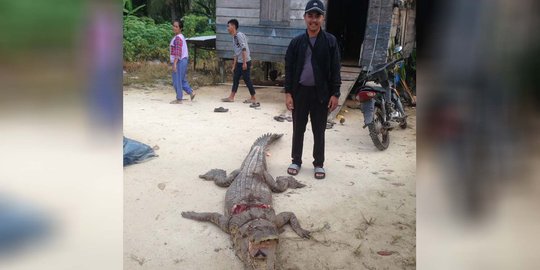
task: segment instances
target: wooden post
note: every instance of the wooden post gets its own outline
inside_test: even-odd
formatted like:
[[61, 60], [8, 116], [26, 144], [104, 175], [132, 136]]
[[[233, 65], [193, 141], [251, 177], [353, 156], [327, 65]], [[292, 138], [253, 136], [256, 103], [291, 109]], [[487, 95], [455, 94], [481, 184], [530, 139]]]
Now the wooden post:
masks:
[[269, 73], [271, 62], [265, 62], [265, 81], [269, 81]]
[[220, 58], [219, 63], [219, 69], [221, 81], [221, 83], [224, 83], [225, 81], [225, 62], [223, 58]]
[[197, 45], [195, 45], [194, 52], [194, 70], [196, 70], [197, 54]]

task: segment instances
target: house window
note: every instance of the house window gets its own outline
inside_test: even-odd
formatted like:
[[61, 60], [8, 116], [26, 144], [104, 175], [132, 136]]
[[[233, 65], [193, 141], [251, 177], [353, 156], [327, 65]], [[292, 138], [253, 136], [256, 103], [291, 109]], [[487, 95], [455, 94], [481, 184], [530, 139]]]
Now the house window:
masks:
[[290, 0], [260, 0], [260, 25], [269, 25], [288, 26], [289, 22]]

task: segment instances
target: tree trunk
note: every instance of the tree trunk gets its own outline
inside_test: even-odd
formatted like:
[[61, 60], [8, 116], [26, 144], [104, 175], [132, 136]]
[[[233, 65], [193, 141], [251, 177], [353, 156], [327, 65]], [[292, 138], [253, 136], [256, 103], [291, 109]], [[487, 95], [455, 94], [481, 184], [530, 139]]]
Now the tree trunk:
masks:
[[171, 18], [173, 22], [177, 19], [176, 10], [176, 1], [171, 1], [171, 6], [170, 4], [171, 12]]

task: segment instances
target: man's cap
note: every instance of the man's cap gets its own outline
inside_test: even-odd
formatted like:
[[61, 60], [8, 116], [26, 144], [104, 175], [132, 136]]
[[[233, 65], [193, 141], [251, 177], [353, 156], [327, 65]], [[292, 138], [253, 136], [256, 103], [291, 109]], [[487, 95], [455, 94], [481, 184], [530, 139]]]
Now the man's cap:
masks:
[[317, 12], [321, 14], [324, 14], [325, 12], [325, 8], [323, 2], [319, 0], [310, 0], [307, 4], [305, 9], [305, 13], [313, 12]]

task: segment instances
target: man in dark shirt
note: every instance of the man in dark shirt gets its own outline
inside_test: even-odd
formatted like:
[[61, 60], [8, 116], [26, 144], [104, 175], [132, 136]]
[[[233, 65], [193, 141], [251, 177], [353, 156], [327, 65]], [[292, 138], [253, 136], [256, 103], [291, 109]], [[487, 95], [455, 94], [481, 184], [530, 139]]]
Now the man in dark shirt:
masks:
[[306, 6], [304, 18], [307, 27], [306, 32], [294, 38], [290, 43], [287, 50], [285, 60], [285, 102], [287, 109], [292, 111], [293, 119], [292, 162], [287, 171], [291, 175], [297, 175], [302, 164], [302, 156], [304, 136], [309, 114], [310, 117], [314, 139], [313, 153], [315, 170], [314, 175], [317, 179], [325, 178], [324, 162], [325, 132], [328, 113], [336, 109], [340, 92], [341, 81], [340, 74], [340, 60], [339, 49], [336, 39], [333, 35], [322, 30], [321, 25], [324, 20], [325, 6], [320, 0], [310, 0]]

